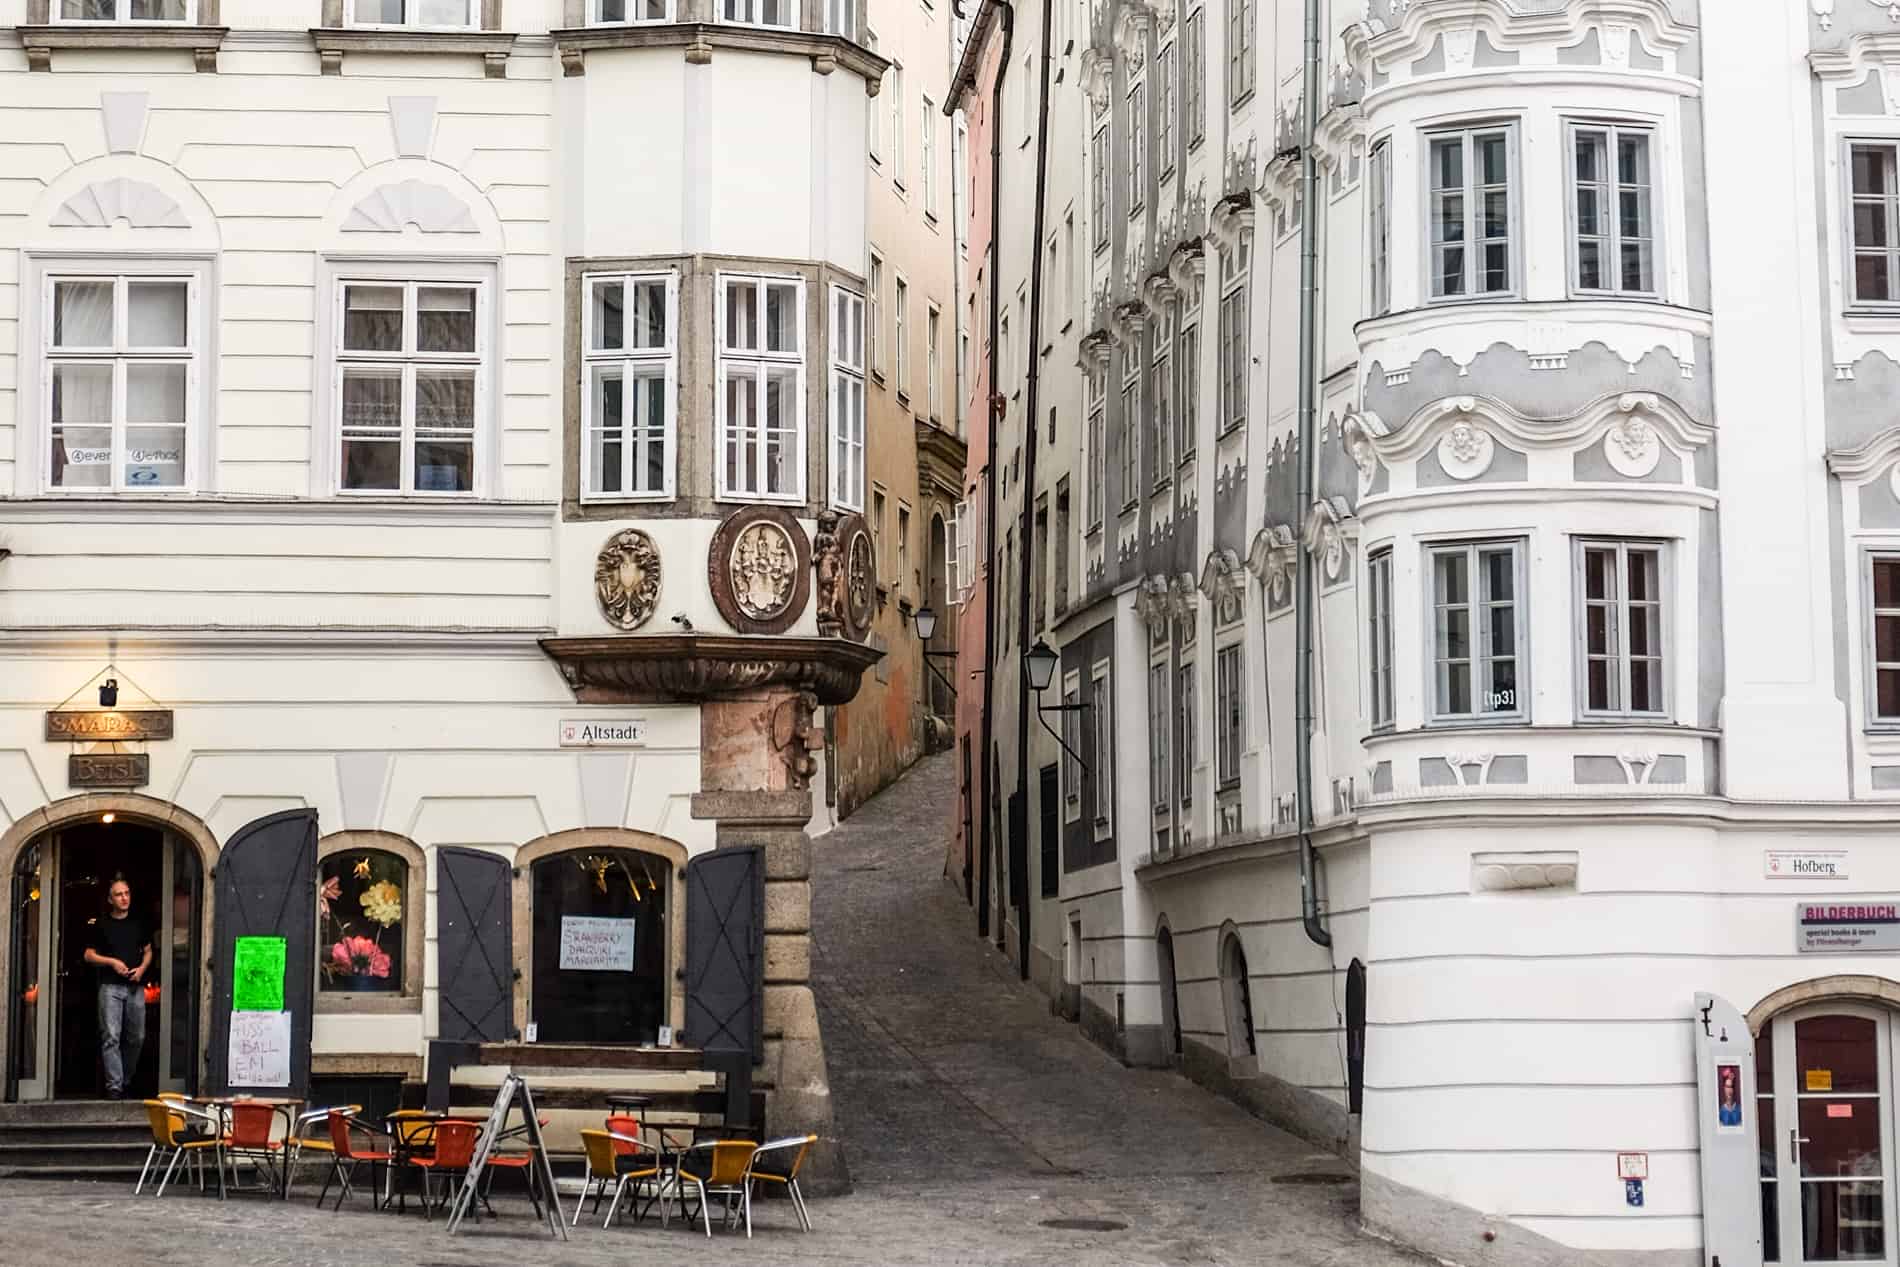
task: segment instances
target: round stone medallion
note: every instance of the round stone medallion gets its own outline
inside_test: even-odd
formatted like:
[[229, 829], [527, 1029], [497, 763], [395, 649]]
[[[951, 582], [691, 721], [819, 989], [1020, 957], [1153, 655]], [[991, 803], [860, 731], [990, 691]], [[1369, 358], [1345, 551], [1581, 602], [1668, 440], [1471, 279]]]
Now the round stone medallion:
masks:
[[641, 627], [653, 614], [661, 587], [662, 568], [659, 554], [651, 536], [638, 529], [625, 529], [611, 536], [598, 553], [595, 580], [596, 597], [604, 617], [619, 630], [630, 631]]
[[853, 514], [843, 518], [838, 528], [844, 573], [844, 612], [845, 634], [854, 640], [862, 641], [869, 635], [876, 612], [878, 582], [875, 551], [870, 533], [862, 516]]
[[734, 512], [718, 527], [708, 554], [708, 580], [715, 601], [723, 617], [740, 633], [765, 634], [784, 632], [797, 620], [807, 604], [810, 591], [810, 543], [801, 525], [788, 511], [775, 507], [751, 507]]

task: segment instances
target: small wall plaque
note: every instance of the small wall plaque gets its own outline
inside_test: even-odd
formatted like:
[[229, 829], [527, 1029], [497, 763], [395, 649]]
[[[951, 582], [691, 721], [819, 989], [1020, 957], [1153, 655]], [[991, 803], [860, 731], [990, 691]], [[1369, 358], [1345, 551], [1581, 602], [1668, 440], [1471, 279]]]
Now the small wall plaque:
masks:
[[49, 741], [95, 742], [102, 741], [165, 740], [173, 738], [173, 711], [169, 709], [141, 710], [50, 710], [45, 715], [45, 738]]
[[72, 788], [119, 788], [145, 786], [149, 781], [149, 755], [142, 753], [94, 753], [69, 755], [68, 782]]

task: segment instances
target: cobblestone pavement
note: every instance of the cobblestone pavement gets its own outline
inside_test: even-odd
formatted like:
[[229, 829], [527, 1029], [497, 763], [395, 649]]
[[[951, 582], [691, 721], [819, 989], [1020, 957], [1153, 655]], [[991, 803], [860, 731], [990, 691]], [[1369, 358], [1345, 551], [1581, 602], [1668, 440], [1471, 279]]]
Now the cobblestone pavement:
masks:
[[[439, 1220], [314, 1209], [308, 1195], [287, 1205], [262, 1199], [132, 1198], [124, 1184], [9, 1181], [0, 1185], [0, 1264], [232, 1264], [247, 1267], [346, 1264], [694, 1263], [895, 1264], [1285, 1264], [1291, 1267], [1385, 1267], [1422, 1261], [1357, 1233], [1349, 1185], [1274, 1184], [1273, 1176], [1341, 1171], [1340, 1163], [1168, 1072], [1125, 1069], [1083, 1038], [974, 936], [973, 913], [942, 882], [943, 839], [954, 793], [949, 757], [927, 760], [815, 846], [815, 979], [826, 1036], [837, 1117], [857, 1189], [850, 1197], [814, 1201], [815, 1232], [801, 1233], [783, 1201], [762, 1204], [754, 1239], [648, 1227], [578, 1227], [563, 1245], [538, 1232], [521, 1197], [496, 1198], [505, 1218], [447, 1237]], [[1106, 1231], [1048, 1226], [1061, 1220], [1097, 1221]]]

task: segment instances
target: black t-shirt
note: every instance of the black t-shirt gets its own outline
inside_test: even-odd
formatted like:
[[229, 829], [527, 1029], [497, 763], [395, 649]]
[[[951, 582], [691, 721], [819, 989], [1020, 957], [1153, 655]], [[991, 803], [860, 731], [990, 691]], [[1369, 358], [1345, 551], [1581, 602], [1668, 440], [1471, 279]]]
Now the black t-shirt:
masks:
[[[108, 912], [94, 922], [91, 948], [100, 955], [121, 961], [129, 968], [137, 968], [150, 939], [143, 924], [137, 915], [129, 913], [122, 919], [114, 918]], [[129, 983], [110, 966], [94, 965], [97, 980], [102, 983]]]

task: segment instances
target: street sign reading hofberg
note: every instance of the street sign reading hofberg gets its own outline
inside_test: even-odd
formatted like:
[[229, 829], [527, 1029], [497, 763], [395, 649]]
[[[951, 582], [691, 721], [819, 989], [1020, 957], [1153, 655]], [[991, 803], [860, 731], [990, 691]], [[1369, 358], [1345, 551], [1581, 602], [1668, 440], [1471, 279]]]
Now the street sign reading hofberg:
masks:
[[143, 710], [50, 710], [45, 715], [45, 737], [47, 741], [94, 742], [168, 740], [173, 737], [173, 711], [169, 709], [147, 709]]

